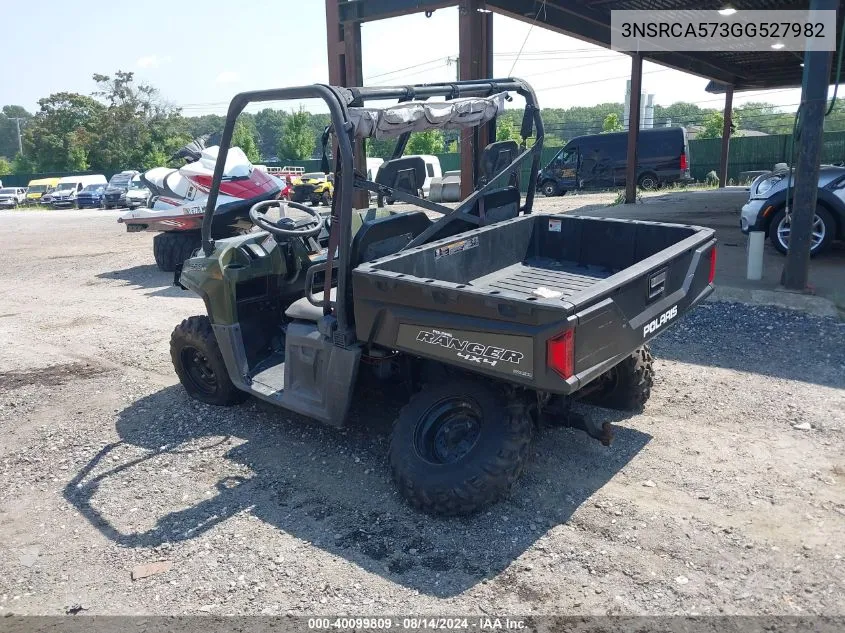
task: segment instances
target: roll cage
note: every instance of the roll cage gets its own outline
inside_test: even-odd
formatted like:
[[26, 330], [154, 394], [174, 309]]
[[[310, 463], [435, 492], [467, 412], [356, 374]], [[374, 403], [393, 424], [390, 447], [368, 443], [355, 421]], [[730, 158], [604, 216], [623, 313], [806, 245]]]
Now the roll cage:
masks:
[[[331, 288], [334, 267], [338, 270], [336, 301], [332, 304], [329, 291], [324, 292], [324, 315], [334, 315], [331, 337], [340, 344], [345, 345], [352, 341], [353, 324], [352, 307], [348, 300], [352, 266], [350, 261], [353, 191], [357, 189], [391, 197], [443, 215], [404, 248], [411, 248], [425, 243], [456, 219], [477, 226], [483, 223], [481, 216], [470, 213], [486, 193], [492, 192], [506, 176], [516, 173], [525, 162], [531, 161], [526, 197], [519, 209], [524, 214], [531, 213], [544, 136], [543, 126], [535, 93], [527, 83], [517, 78], [506, 78], [417, 85], [400, 87], [363, 87], [347, 88], [322, 84], [239, 93], [232, 99], [227, 114], [202, 225], [202, 248], [207, 257], [215, 250], [211, 229], [226, 160], [238, 116], [249, 103], [283, 100], [322, 99], [328, 107], [336, 149], [330, 235], [326, 266], [326, 289]], [[488, 98], [501, 93], [517, 93], [525, 99], [525, 109], [520, 131], [521, 140], [518, 157], [479, 184], [472, 194], [452, 208], [367, 179], [365, 165], [356, 172], [354, 162], [356, 144], [365, 142], [366, 136], [357, 135], [350, 108], [363, 108], [372, 101], [424, 102], [433, 97], [441, 97], [447, 101], [468, 97]], [[491, 142], [495, 140], [495, 118], [476, 125], [459, 126], [473, 129], [475, 154], [472, 159], [477, 171], [479, 162], [478, 132], [481, 125], [489, 125]], [[412, 131], [399, 132], [392, 159], [402, 157]], [[325, 147], [329, 135], [327, 130], [323, 137], [324, 169], [327, 163]], [[536, 141], [527, 148], [527, 139], [533, 135]], [[442, 127], [432, 124], [430, 130]]]

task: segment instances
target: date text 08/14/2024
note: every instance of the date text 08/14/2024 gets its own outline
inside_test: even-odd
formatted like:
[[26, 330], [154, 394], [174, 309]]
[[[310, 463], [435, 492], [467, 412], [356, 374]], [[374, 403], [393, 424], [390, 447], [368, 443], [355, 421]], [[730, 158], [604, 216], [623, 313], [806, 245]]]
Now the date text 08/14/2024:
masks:
[[308, 618], [308, 628], [314, 630], [379, 630], [383, 631], [398, 630], [418, 631], [423, 630], [477, 630], [484, 631], [507, 630], [523, 630], [526, 624], [522, 619], [517, 619], [483, 616], [467, 618], [409, 617], [402, 618], [376, 617]]

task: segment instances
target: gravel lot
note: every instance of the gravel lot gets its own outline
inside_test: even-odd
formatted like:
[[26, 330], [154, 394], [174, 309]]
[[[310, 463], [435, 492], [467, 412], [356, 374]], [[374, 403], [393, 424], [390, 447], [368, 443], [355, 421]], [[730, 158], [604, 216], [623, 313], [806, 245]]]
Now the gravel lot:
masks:
[[[338, 614], [343, 613], [424, 614], [845, 614], [845, 454], [845, 324], [767, 308], [708, 302], [656, 341], [657, 386], [644, 414], [631, 417], [583, 406], [583, 413], [619, 424], [616, 440], [610, 449], [568, 428], [545, 430], [536, 444], [536, 459], [510, 499], [469, 520], [435, 520], [411, 511], [394, 490], [385, 460], [390, 423], [399, 405], [386, 394], [366, 394], [344, 432], [253, 402], [231, 409], [211, 408], [189, 400], [175, 380], [168, 353], [169, 332], [183, 317], [203, 312], [201, 300], [174, 287], [152, 262], [152, 234], [126, 234], [112, 211], [41, 211], [0, 213], [0, 477], [0, 613], [175, 614]], [[576, 204], [579, 196], [545, 203]]]

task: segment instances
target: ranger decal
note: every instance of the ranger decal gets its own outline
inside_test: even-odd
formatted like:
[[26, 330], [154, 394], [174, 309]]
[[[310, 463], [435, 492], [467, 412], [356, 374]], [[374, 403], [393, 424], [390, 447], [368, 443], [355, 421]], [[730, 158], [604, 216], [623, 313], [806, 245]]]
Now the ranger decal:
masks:
[[533, 358], [534, 340], [530, 337], [499, 333], [468, 331], [453, 329], [445, 330], [419, 324], [400, 324], [397, 333], [396, 344], [398, 348], [457, 365], [468, 365], [482, 368], [507, 376], [516, 376], [529, 379], [533, 378]]
[[456, 338], [450, 334], [436, 330], [428, 331], [422, 330], [417, 336], [417, 341], [440, 346], [458, 351], [457, 356], [469, 361], [479, 363], [485, 363], [495, 367], [499, 361], [518, 364], [525, 355], [520, 352], [490, 345], [486, 345]]

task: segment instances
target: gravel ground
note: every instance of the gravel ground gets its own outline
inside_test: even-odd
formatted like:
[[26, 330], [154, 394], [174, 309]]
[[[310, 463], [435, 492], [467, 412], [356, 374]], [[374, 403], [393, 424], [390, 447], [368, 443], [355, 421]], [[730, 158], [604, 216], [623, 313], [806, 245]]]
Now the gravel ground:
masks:
[[545, 430], [536, 444], [534, 461], [510, 499], [471, 519], [437, 520], [413, 512], [394, 491], [385, 461], [390, 423], [400, 405], [387, 394], [366, 394], [342, 432], [252, 401], [231, 409], [212, 408], [189, 400], [175, 380], [167, 350], [171, 328], [187, 315], [202, 313], [202, 301], [176, 288], [152, 264], [151, 234], [125, 234], [111, 211], [0, 213], [0, 477], [0, 613], [177, 614], [503, 613], [526, 614], [844, 614], [845, 462], [842, 451], [845, 422], [845, 324], [767, 308], [708, 302], [655, 341], [657, 384], [644, 414], [629, 416], [584, 406], [581, 412], [619, 425], [615, 443], [609, 449], [569, 428]]

